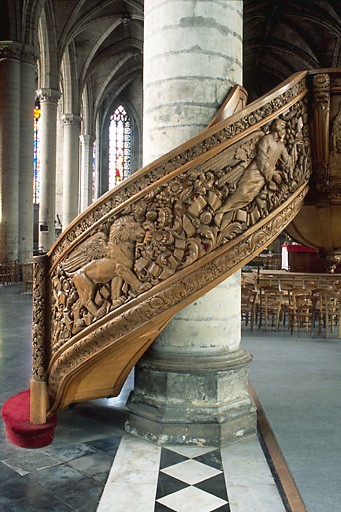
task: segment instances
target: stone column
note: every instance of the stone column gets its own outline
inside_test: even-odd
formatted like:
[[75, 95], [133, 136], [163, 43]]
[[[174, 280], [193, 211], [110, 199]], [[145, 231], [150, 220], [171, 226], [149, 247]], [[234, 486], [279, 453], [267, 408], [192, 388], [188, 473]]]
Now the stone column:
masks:
[[37, 91], [39, 97], [41, 109], [41, 133], [40, 158], [41, 188], [39, 210], [39, 250], [43, 252], [47, 252], [55, 241], [55, 231], [54, 227], [55, 217], [55, 193], [56, 171], [56, 129], [57, 103], [60, 96], [59, 91], [48, 88], [44, 88]]
[[[252, 357], [240, 347], [240, 272], [179, 313], [161, 334], [136, 367], [135, 388], [128, 401], [129, 416], [126, 426], [127, 431], [161, 444], [195, 444], [224, 445], [255, 433], [256, 425], [255, 407], [248, 392], [248, 368]], [[241, 83], [242, 33], [242, 1], [189, 2], [180, 0], [175, 3], [145, 0], [144, 85], [144, 164], [190, 138], [206, 127], [234, 83]]]
[[63, 185], [64, 163], [64, 154], [63, 150], [64, 144], [64, 124], [62, 118], [62, 101], [60, 100], [57, 106], [57, 135], [56, 158], [56, 213], [57, 229], [61, 230], [62, 226], [63, 197]]
[[20, 263], [28, 263], [32, 261], [33, 251], [33, 194], [32, 190], [33, 168], [33, 140], [34, 136], [33, 123], [33, 114], [35, 95], [35, 66], [38, 55], [35, 48], [25, 45], [22, 52], [21, 59], [21, 74], [20, 103], [20, 145], [19, 186], [19, 259]]
[[18, 229], [19, 203], [19, 159], [20, 137], [20, 58], [22, 45], [14, 42], [1, 41], [0, 46], [0, 260], [6, 259], [13, 261], [18, 259], [18, 240], [19, 236]]
[[92, 200], [92, 185], [93, 157], [93, 144], [95, 140], [95, 137], [91, 135], [80, 135], [81, 149], [81, 159], [80, 178], [81, 182], [80, 191], [80, 211], [84, 210], [91, 204]]
[[95, 140], [96, 140], [95, 163], [95, 174], [94, 195], [94, 200], [98, 199], [102, 193], [101, 184], [101, 128], [101, 124], [98, 115], [96, 121], [96, 126], [95, 130], [96, 132], [96, 136]]
[[64, 151], [63, 196], [63, 214], [62, 221], [63, 229], [65, 229], [74, 218], [78, 215], [79, 195], [79, 142], [80, 116], [72, 113], [67, 113], [62, 116], [64, 124]]

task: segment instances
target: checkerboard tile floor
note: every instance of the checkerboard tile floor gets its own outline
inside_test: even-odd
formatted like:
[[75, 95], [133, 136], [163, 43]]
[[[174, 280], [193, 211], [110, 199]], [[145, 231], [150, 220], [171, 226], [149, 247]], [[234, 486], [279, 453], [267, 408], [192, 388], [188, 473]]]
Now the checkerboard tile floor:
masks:
[[[192, 457], [183, 455], [178, 452], [177, 448], [162, 448], [161, 452], [160, 471], [157, 486], [156, 495], [155, 512], [170, 511], [189, 512], [193, 510], [193, 504], [197, 502], [197, 509], [203, 512], [217, 511], [222, 512], [230, 512], [221, 458], [220, 449], [214, 449], [201, 448], [195, 449]], [[199, 455], [194, 455], [196, 451]]]
[[243, 440], [235, 445], [222, 448], [185, 446], [156, 446], [144, 440], [124, 434], [114, 460], [97, 512], [111, 512], [115, 510], [127, 512], [278, 512], [287, 512], [257, 436]]

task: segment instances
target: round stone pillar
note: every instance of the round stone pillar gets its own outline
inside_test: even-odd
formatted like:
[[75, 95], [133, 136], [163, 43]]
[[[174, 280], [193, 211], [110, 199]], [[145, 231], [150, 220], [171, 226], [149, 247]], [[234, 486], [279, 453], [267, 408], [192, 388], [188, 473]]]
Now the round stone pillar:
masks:
[[96, 121], [96, 125], [95, 130], [96, 133], [95, 138], [95, 165], [94, 188], [94, 200], [98, 199], [103, 191], [102, 192], [101, 181], [101, 142], [102, 138], [101, 137], [101, 123], [97, 115]]
[[64, 163], [64, 153], [63, 149], [64, 145], [64, 123], [62, 119], [62, 101], [59, 101], [57, 107], [57, 131], [56, 154], [56, 202], [55, 200], [56, 208], [56, 222], [57, 220], [56, 228], [60, 231], [62, 228], [62, 222], [63, 200], [63, 185]]
[[18, 228], [19, 204], [19, 159], [20, 137], [20, 59], [22, 44], [2, 41], [0, 45], [0, 222], [1, 226], [0, 235], [0, 261], [6, 258], [11, 261], [18, 260], [18, 239], [19, 235]]
[[41, 186], [39, 210], [39, 250], [43, 252], [47, 252], [55, 241], [55, 230], [54, 226], [55, 218], [55, 194], [56, 172], [56, 131], [57, 103], [60, 96], [59, 91], [47, 88], [36, 91], [40, 100], [41, 112], [40, 166], [41, 182]]
[[[179, 313], [164, 330], [138, 364], [135, 371], [135, 387], [129, 398], [126, 431], [161, 444], [194, 444], [223, 445], [255, 433], [256, 425], [255, 407], [248, 392], [248, 368], [252, 357], [240, 347], [240, 272], [233, 276]], [[208, 125], [233, 84], [242, 82], [241, 71], [242, 47], [242, 1], [187, 2], [183, 1], [161, 3], [156, 0], [145, 0], [144, 85], [144, 165], [195, 135]]]
[[81, 162], [80, 173], [81, 185], [80, 190], [81, 194], [80, 201], [80, 210], [83, 211], [91, 204], [92, 200], [92, 181], [93, 159], [93, 144], [95, 140], [94, 136], [90, 135], [80, 135], [81, 149]]
[[32, 124], [33, 124], [33, 114], [35, 94], [35, 66], [38, 55], [35, 48], [25, 45], [21, 55], [20, 116], [20, 154], [19, 177], [19, 259], [20, 263], [28, 263], [32, 261], [33, 251], [33, 207], [32, 178], [33, 178], [32, 163], [33, 141], [34, 136]]
[[242, 1], [234, 0], [202, 2], [183, 0], [172, 2], [160, 2], [156, 0], [146, 0], [144, 4], [145, 11], [144, 24], [144, 74], [143, 85], [144, 89], [143, 146], [143, 155], [144, 165], [199, 133], [208, 125], [225, 98], [231, 86], [242, 83]]
[[62, 116], [64, 124], [64, 162], [63, 185], [63, 205], [62, 224], [64, 230], [74, 218], [78, 215], [79, 197], [79, 142], [80, 116], [72, 113], [67, 113]]

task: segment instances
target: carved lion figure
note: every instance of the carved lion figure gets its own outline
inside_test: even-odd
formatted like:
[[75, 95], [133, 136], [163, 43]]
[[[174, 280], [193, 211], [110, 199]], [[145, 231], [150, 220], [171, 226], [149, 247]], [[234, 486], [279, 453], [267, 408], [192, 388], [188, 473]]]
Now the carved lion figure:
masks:
[[[133, 271], [135, 248], [137, 242], [142, 242], [145, 236], [145, 232], [141, 225], [131, 216], [126, 216], [114, 221], [110, 229], [107, 245], [107, 252], [106, 256], [95, 259], [86, 263], [73, 274], [72, 281], [78, 293], [78, 299], [74, 306], [75, 321], [79, 321], [79, 311], [83, 306], [95, 319], [101, 317], [104, 312], [99, 312], [99, 308], [94, 301], [97, 288], [97, 285], [102, 284], [110, 283], [111, 293], [111, 310], [124, 302], [125, 298], [122, 291], [123, 285], [127, 284], [135, 292], [140, 293], [147, 290], [151, 287], [151, 283], [141, 283], [137, 278]], [[91, 243], [91, 239], [83, 245], [77, 252], [87, 252], [87, 246]]]

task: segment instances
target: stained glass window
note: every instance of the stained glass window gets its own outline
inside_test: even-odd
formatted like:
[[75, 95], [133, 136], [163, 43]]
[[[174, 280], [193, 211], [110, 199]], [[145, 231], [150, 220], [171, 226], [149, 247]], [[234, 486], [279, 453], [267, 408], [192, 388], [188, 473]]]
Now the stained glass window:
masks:
[[121, 104], [110, 117], [109, 134], [109, 190], [130, 175], [131, 134], [131, 124], [130, 119], [124, 107]]
[[96, 140], [93, 144], [92, 163], [92, 200], [95, 200], [96, 198], [96, 150], [97, 152], [96, 144]]
[[40, 122], [40, 118], [41, 112], [39, 103], [36, 103], [34, 110], [34, 147], [33, 162], [34, 166], [33, 181], [33, 202], [38, 205], [40, 201]]

